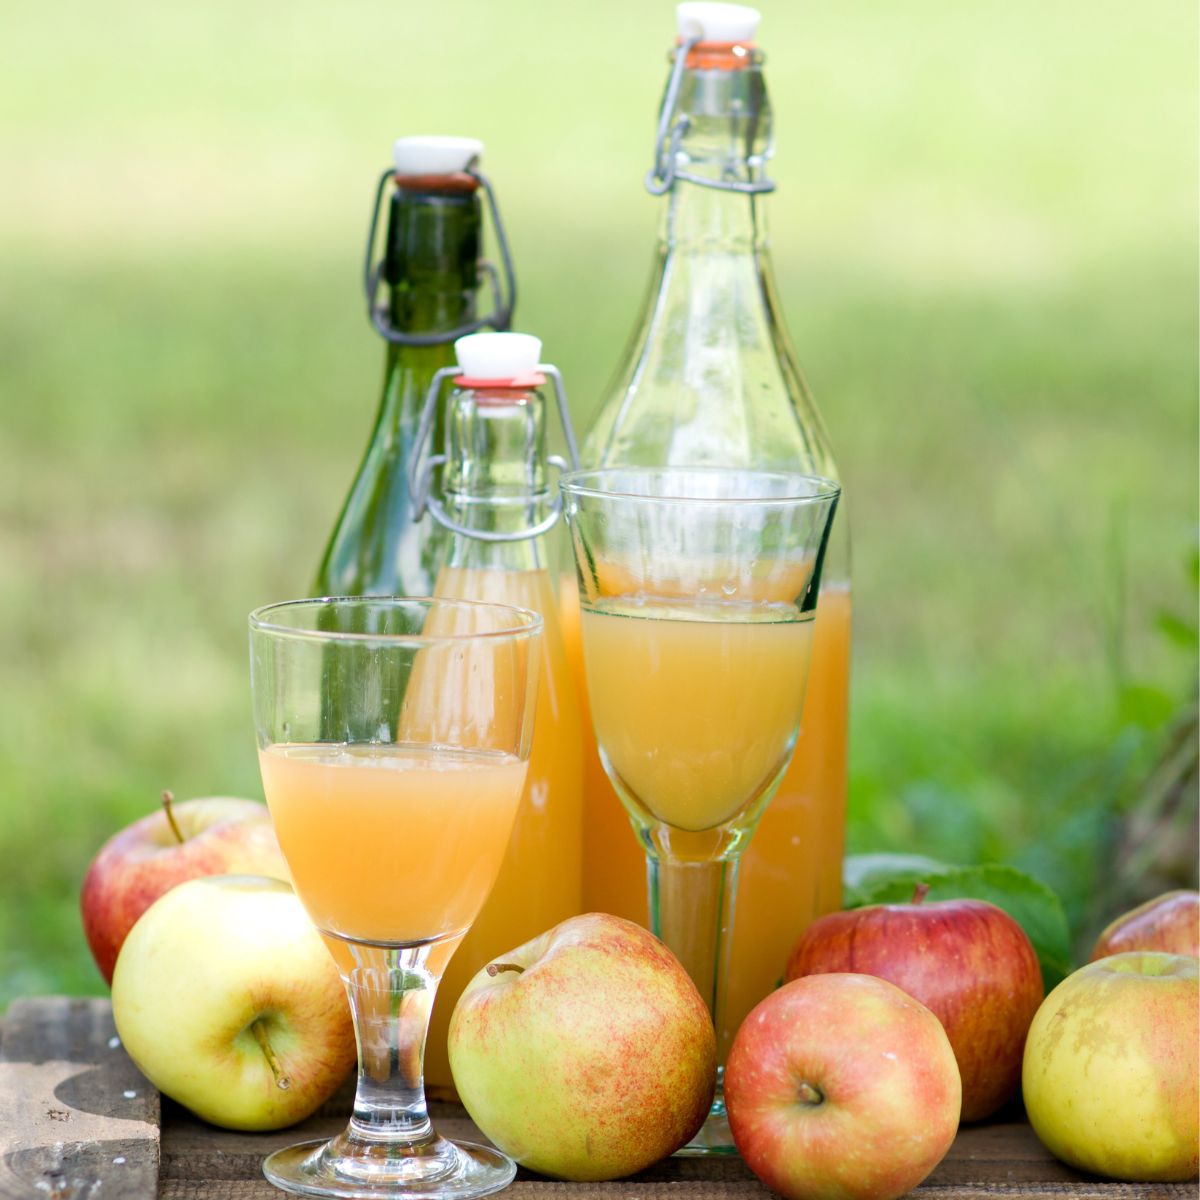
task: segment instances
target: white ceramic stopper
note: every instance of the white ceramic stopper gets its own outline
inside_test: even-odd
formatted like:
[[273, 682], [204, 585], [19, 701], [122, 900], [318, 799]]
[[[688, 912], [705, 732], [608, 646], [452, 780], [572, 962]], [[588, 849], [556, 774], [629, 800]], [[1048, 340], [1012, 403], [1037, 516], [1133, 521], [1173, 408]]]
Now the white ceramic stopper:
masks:
[[393, 149], [395, 170], [398, 175], [442, 175], [465, 171], [481, 157], [484, 147], [482, 142], [476, 139], [447, 136], [411, 136], [395, 140]]
[[697, 37], [706, 42], [729, 43], [748, 43], [753, 41], [762, 15], [757, 9], [741, 5], [712, 2], [692, 2], [677, 4], [676, 12], [679, 37], [686, 39]]
[[534, 372], [540, 360], [542, 343], [537, 337], [526, 334], [507, 332], [482, 332], [461, 337], [455, 341], [455, 350], [460, 370], [465, 377], [478, 379], [499, 380], [518, 378]]

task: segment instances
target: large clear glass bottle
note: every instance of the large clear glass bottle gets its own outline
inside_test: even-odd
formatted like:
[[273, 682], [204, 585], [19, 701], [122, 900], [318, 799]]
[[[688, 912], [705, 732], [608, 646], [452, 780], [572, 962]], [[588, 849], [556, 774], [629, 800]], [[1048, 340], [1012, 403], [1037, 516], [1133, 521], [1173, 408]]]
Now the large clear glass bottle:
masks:
[[[797, 469], [838, 478], [823, 424], [801, 375], [779, 308], [765, 226], [766, 165], [771, 153], [771, 112], [763, 76], [763, 54], [752, 45], [758, 13], [738, 5], [679, 5], [680, 36], [661, 112], [655, 166], [646, 180], [649, 190], [667, 197], [648, 295], [613, 383], [582, 448], [583, 466], [686, 465]], [[844, 843], [850, 630], [849, 542], [844, 509], [835, 528], [816, 618], [814, 649], [801, 735], [792, 765], [753, 837], [743, 859], [732, 939], [728, 1017], [718, 1035], [722, 1059], [738, 1023], [781, 977], [792, 942], [815, 916], [840, 907]], [[646, 885], [643, 859], [590, 740], [585, 749], [585, 907], [646, 921]], [[574, 668], [583, 674], [573, 622], [578, 608], [563, 601]]]
[[[513, 284], [501, 225], [495, 228], [508, 274], [508, 296], [489, 317], [476, 317], [483, 278], [480, 261], [482, 214], [481, 194], [488, 186], [477, 168], [483, 145], [470, 138], [399, 138], [394, 147], [395, 167], [381, 178], [367, 247], [366, 288], [372, 322], [387, 342], [383, 387], [377, 416], [365, 453], [329, 539], [311, 587], [315, 595], [430, 595], [438, 565], [444, 558], [448, 535], [428, 515], [414, 523], [407, 474], [421, 405], [435, 371], [454, 362], [454, 338], [483, 325], [505, 330], [511, 319]], [[378, 210], [390, 187], [382, 264], [372, 264]], [[375, 297], [382, 284], [388, 291], [387, 303], [376, 306]]]
[[489, 899], [448, 966], [435, 1003], [425, 1059], [425, 1080], [433, 1095], [446, 1095], [453, 1087], [446, 1051], [447, 1023], [460, 994], [472, 977], [490, 961], [582, 911], [582, 736], [579, 710], [559, 623], [557, 590], [549, 569], [546, 540], [561, 503], [548, 486], [543, 376], [537, 369], [541, 342], [527, 335], [498, 333], [462, 338], [457, 346], [462, 372], [448, 401], [440, 488], [429, 498], [437, 519], [448, 527], [448, 541], [434, 587], [435, 596], [509, 604], [538, 611], [544, 619], [535, 727], [526, 783], [507, 854]]

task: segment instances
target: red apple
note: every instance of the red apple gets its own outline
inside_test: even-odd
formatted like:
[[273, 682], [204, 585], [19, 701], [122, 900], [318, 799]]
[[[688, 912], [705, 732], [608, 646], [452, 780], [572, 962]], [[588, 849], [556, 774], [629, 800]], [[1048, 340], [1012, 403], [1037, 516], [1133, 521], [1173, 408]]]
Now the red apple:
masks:
[[105, 981], [110, 984], [119, 950], [134, 923], [155, 900], [175, 885], [200, 876], [228, 874], [255, 874], [290, 880], [265, 805], [251, 800], [225, 797], [199, 798], [173, 804], [169, 793], [164, 793], [163, 808], [133, 823], [106, 842], [88, 868], [81, 891], [81, 906], [85, 936]]
[[1180, 955], [1200, 956], [1200, 892], [1188, 889], [1168, 892], [1133, 909], [1115, 920], [1103, 930], [1093, 950], [1089, 962], [1118, 953], [1134, 951], [1156, 951]]
[[928, 1007], [943, 1024], [956, 1057], [962, 1081], [962, 1121], [976, 1121], [992, 1113], [1017, 1092], [1026, 1033], [1045, 992], [1036, 952], [1019, 924], [998, 907], [984, 901], [964, 899], [922, 903], [927, 887], [919, 884], [912, 903], [879, 905], [827, 915], [813, 923], [798, 941], [787, 964], [785, 979], [832, 972], [861, 972], [888, 980]]
[[468, 1112], [489, 1140], [521, 1164], [557, 1178], [580, 1181], [612, 1179], [636, 1172], [673, 1152], [696, 1133], [710, 1109], [716, 1078], [715, 1032], [706, 1005], [682, 965], [660, 941], [638, 925], [608, 914], [590, 914], [572, 918], [494, 961], [472, 979], [457, 1003], [449, 1024], [448, 1053], [457, 1091]]
[[942, 1025], [930, 1011], [891, 983], [860, 973], [809, 976], [782, 986], [753, 1009], [735, 1035], [726, 1066], [723, 1087], [729, 1122], [739, 1153], [767, 1188], [791, 1200], [892, 1200], [917, 1186], [946, 1154], [957, 1132], [962, 1089], [953, 1051]]

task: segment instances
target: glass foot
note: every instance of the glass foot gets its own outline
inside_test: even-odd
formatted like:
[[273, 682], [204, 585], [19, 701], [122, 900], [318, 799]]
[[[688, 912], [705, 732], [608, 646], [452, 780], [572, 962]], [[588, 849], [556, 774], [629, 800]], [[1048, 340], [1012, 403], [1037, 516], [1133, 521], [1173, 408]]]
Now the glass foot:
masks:
[[484, 1146], [436, 1137], [417, 1147], [355, 1138], [348, 1132], [332, 1140], [302, 1143], [273, 1153], [263, 1163], [263, 1174], [272, 1184], [288, 1192], [307, 1196], [357, 1198], [361, 1200], [400, 1200], [406, 1196], [426, 1200], [464, 1200], [488, 1195], [509, 1186], [516, 1174], [516, 1164], [502, 1153]]
[[737, 1151], [728, 1123], [723, 1095], [723, 1069], [719, 1073], [716, 1093], [708, 1116], [696, 1135], [674, 1154], [678, 1157], [688, 1157], [718, 1155], [736, 1155]]

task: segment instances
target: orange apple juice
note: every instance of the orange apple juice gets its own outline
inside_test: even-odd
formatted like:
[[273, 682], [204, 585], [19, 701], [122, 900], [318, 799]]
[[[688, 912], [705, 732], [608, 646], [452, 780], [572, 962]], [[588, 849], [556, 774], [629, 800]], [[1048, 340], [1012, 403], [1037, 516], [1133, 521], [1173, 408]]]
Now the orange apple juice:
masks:
[[735, 822], [775, 781], [786, 760], [799, 723], [811, 645], [811, 621], [797, 619], [793, 607], [748, 601], [702, 604], [605, 598], [583, 610], [582, 629], [588, 691], [598, 742], [622, 786], [654, 820], [679, 830], [698, 832]]
[[[836, 583], [822, 587], [813, 629], [812, 659], [800, 732], [792, 762], [741, 859], [725, 1013], [727, 1026], [717, 1033], [721, 1060], [739, 1023], [781, 978], [792, 944], [816, 917], [841, 908], [841, 877], [844, 842], [852, 596], [848, 585]], [[562, 577], [561, 617], [568, 658], [576, 677], [583, 717], [585, 830], [584, 909], [616, 914], [645, 925], [648, 919], [645, 856], [599, 759], [585, 685], [577, 583], [573, 574]]]
[[390, 745], [283, 744], [259, 751], [264, 790], [275, 829], [298, 894], [319, 930], [343, 938], [402, 946], [421, 944], [463, 932], [475, 918], [501, 866], [526, 774], [526, 764], [509, 755]]
[[574, 571], [561, 577], [559, 610], [567, 660], [573, 675], [580, 708], [583, 748], [584, 845], [583, 860], [583, 911], [610, 913], [648, 927], [648, 898], [645, 854], [633, 831], [630, 820], [600, 760], [586, 683], [581, 628], [581, 611], [577, 578]]
[[449, 1094], [453, 1087], [445, 1046], [449, 1016], [469, 980], [492, 959], [513, 949], [582, 910], [582, 735], [574, 684], [567, 665], [557, 609], [557, 598], [548, 571], [445, 567], [438, 577], [435, 595], [527, 607], [542, 614], [543, 622], [535, 720], [528, 774], [508, 848], [493, 890], [449, 965], [435, 1001], [425, 1061], [425, 1081], [433, 1094]]
[[811, 665], [799, 736], [791, 763], [749, 843], [741, 860], [723, 1024], [717, 1035], [721, 1062], [736, 1030], [752, 1008], [778, 985], [794, 942], [815, 918], [842, 907], [842, 869], [844, 852], [851, 627], [851, 594], [848, 584], [823, 587], [816, 612]]

